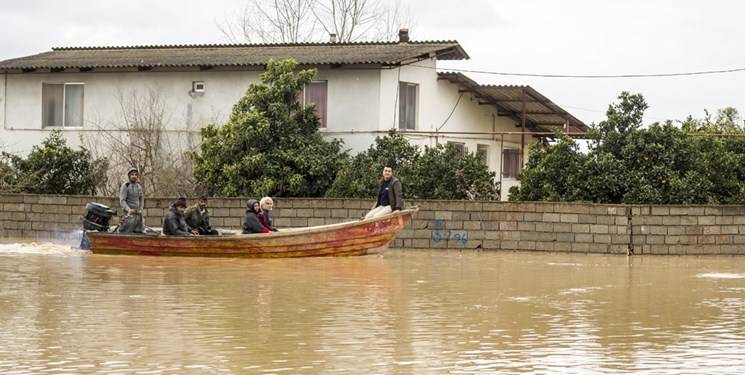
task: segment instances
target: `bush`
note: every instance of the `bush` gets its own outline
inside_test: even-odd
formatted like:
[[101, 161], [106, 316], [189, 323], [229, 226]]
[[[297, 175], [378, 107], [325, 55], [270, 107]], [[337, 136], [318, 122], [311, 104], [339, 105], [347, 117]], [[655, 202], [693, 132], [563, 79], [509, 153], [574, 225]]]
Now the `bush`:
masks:
[[486, 200], [499, 199], [499, 189], [495, 181], [496, 173], [489, 171], [487, 166], [477, 157], [473, 154], [465, 153], [451, 145], [438, 145], [434, 147], [425, 147], [424, 151], [412, 168], [411, 173], [406, 176], [410, 188], [409, 196], [413, 198], [432, 199], [481, 199]]
[[[370, 146], [367, 150], [358, 154], [350, 160], [347, 160], [337, 175], [326, 196], [331, 197], [347, 197], [366, 198], [374, 196], [377, 191], [380, 178], [384, 167], [389, 166], [393, 168], [395, 175], [400, 176], [408, 176], [409, 172], [419, 156], [419, 148], [411, 144], [401, 135], [392, 129], [385, 137], [376, 137], [375, 144]], [[408, 196], [410, 189], [410, 178], [401, 179], [404, 194]]]
[[401, 180], [404, 197], [422, 199], [499, 199], [499, 190], [495, 182], [496, 174], [489, 171], [487, 166], [473, 154], [466, 154], [450, 145], [446, 146], [426, 147], [422, 153], [417, 146], [411, 144], [393, 129], [384, 137], [377, 137], [374, 146], [352, 158], [338, 174], [327, 196], [332, 197], [372, 197], [376, 194], [383, 167], [387, 165], [392, 167], [396, 176]]
[[31, 152], [26, 159], [7, 153], [3, 152], [4, 163], [0, 163], [0, 178], [7, 190], [29, 193], [42, 194], [96, 194], [96, 184], [101, 183], [100, 179], [104, 178], [108, 163], [106, 159], [93, 159], [87, 149], [82, 147], [78, 151], [68, 147], [60, 131], [54, 130], [40, 146], [34, 146]]
[[[520, 178], [521, 184], [520, 188], [513, 187], [510, 192], [510, 200], [539, 201], [545, 200], [552, 201], [562, 201], [583, 200], [587, 199], [587, 192], [583, 188], [588, 176], [585, 172], [587, 168], [588, 158], [578, 151], [578, 146], [573, 140], [564, 135], [560, 135], [557, 143], [553, 145], [541, 143], [535, 143], [530, 145], [528, 163]], [[594, 181], [600, 186], [604, 185], [604, 181]]]

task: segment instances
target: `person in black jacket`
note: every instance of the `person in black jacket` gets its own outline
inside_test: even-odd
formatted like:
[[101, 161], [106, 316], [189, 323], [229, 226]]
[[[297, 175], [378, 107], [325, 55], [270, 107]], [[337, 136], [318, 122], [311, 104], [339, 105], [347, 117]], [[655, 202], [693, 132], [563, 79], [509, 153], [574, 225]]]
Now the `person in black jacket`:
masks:
[[211, 228], [207, 206], [208, 201], [207, 196], [202, 195], [198, 200], [198, 203], [186, 209], [184, 216], [186, 223], [189, 227], [197, 230], [199, 235], [219, 235], [218, 231]]
[[389, 213], [402, 210], [404, 204], [402, 196], [402, 190], [401, 183], [397, 178], [393, 176], [393, 169], [389, 166], [385, 166], [383, 170], [382, 177], [379, 184], [377, 199], [371, 210], [366, 214], [365, 219], [383, 216]]
[[243, 228], [242, 233], [246, 234], [257, 233], [268, 233], [270, 230], [262, 225], [258, 216], [260, 213], [260, 206], [259, 201], [252, 199], [247, 201], [246, 206], [247, 207], [245, 216], [242, 228]]
[[196, 230], [190, 229], [186, 223], [184, 217], [184, 213], [186, 209], [186, 200], [179, 198], [173, 204], [166, 215], [163, 222], [163, 234], [168, 235], [188, 236], [195, 234]]

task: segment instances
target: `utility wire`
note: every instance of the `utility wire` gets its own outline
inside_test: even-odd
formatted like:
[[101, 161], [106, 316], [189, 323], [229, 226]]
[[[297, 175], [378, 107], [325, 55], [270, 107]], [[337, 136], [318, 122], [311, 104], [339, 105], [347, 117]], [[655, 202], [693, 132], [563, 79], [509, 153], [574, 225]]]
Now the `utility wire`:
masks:
[[[551, 74], [503, 72], [480, 70], [449, 68], [440, 68], [442, 71], [447, 71], [507, 76], [550, 78], [568, 78], [591, 79], [608, 79], [631, 78], [654, 78], [669, 77], [692, 76], [745, 72], [745, 68], [740, 68], [713, 70], [696, 71], [690, 72], [666, 73], [640, 74], [624, 74], [602, 75], [593, 75]], [[439, 68], [428, 66], [424, 66], [412, 64], [411, 66], [430, 69], [437, 69]]]
[[458, 98], [454, 106], [449, 114], [442, 124], [435, 130], [437, 131], [441, 130], [447, 123], [450, 119], [457, 108], [463, 96], [463, 93], [461, 93]]

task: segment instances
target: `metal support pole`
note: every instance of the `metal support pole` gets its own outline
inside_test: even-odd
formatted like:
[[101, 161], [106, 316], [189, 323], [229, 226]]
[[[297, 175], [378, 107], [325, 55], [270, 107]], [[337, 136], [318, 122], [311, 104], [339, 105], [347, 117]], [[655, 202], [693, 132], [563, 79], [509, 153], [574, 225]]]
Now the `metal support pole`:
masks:
[[521, 174], [523, 170], [525, 149], [525, 133], [524, 135], [526, 124], [526, 96], [525, 89], [521, 89], [521, 108], [522, 106], [521, 113], [521, 129], [522, 133], [521, 138], [521, 145], [519, 162], [520, 174]]
[[498, 163], [500, 164], [499, 169], [499, 174], [500, 192], [503, 187], [502, 184], [503, 165], [504, 163], [503, 157], [504, 157], [503, 153], [504, 147], [504, 134], [500, 134], [500, 141], [499, 158], [500, 162]]
[[633, 212], [632, 208], [628, 207], [627, 209], [626, 207], [626, 213], [628, 222], [629, 232], [629, 241], [627, 251], [627, 256], [629, 256], [633, 255], [635, 250], [634, 247], [634, 241], [633, 218]]

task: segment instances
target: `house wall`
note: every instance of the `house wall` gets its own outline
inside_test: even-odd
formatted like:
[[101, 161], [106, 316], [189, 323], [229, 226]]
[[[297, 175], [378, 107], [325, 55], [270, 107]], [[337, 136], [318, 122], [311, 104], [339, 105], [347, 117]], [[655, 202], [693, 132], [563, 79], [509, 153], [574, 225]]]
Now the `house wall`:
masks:
[[2, 135], [4, 131], [6, 118], [7, 104], [6, 96], [7, 86], [7, 73], [3, 73], [0, 77], [0, 149], [4, 149], [8, 142], [8, 139], [4, 139]]
[[340, 138], [344, 140], [344, 147], [351, 150], [355, 154], [368, 148], [373, 142], [377, 134], [369, 132], [376, 130], [380, 119], [380, 113], [378, 109], [380, 105], [380, 69], [360, 68], [362, 69], [325, 69], [319, 71], [319, 80], [328, 80], [327, 128], [320, 131], [330, 138]]
[[[521, 130], [510, 117], [498, 116], [495, 106], [488, 105], [479, 105], [479, 100], [470, 93], [460, 93], [461, 86], [444, 80], [438, 80], [434, 58], [396, 69], [381, 71], [381, 117], [380, 130], [386, 130], [393, 127], [398, 128], [398, 81], [414, 83], [419, 85], [417, 124], [417, 130], [432, 132], [436, 131], [449, 132], [455, 131], [474, 132], [517, 132]], [[501, 182], [502, 200], [507, 200], [510, 186], [520, 185], [516, 178], [506, 178], [501, 176], [502, 148], [521, 148], [521, 135], [510, 135], [500, 136], [451, 134], [449, 135], [411, 135], [406, 137], [413, 143], [422, 146], [432, 146], [450, 141], [464, 143], [469, 152], [476, 152], [479, 143], [489, 147], [487, 162], [489, 169], [497, 173], [497, 179]], [[530, 136], [525, 138], [526, 147], [532, 141]], [[524, 158], [527, 162], [527, 149]]]
[[[70, 145], [78, 146], [81, 142], [81, 135], [90, 137], [100, 130], [116, 128], [122, 117], [119, 97], [127, 97], [133, 93], [144, 95], [151, 89], [157, 91], [165, 106], [167, 129], [174, 133], [197, 132], [199, 128], [211, 122], [222, 123], [228, 119], [233, 106], [244, 94], [249, 85], [259, 81], [259, 71], [210, 71], [167, 72], [133, 72], [47, 73], [8, 74], [7, 96], [0, 104], [7, 105], [7, 111], [0, 107], [5, 125], [0, 131], [0, 137], [7, 151], [25, 154], [44, 139], [52, 128], [42, 128], [42, 116], [41, 103], [43, 83], [85, 82], [84, 97], [84, 128], [61, 128]], [[328, 129], [323, 130], [333, 137], [340, 131], [374, 129], [378, 121], [379, 75], [377, 70], [327, 70], [319, 71], [318, 80], [328, 80]], [[193, 81], [204, 81], [206, 89], [203, 95], [189, 95]], [[346, 146], [358, 150], [369, 145], [351, 138]]]
[[[41, 103], [43, 83], [85, 82], [84, 95], [84, 126], [80, 128], [61, 128], [70, 144], [79, 146], [81, 136], [91, 136], [101, 130], [110, 130], [122, 124], [121, 98], [129, 99], [132, 94], [144, 95], [150, 90], [157, 92], [165, 108], [167, 129], [172, 132], [196, 132], [200, 126], [212, 121], [224, 121], [229, 114], [231, 107], [244, 92], [249, 83], [257, 80], [258, 72], [110, 72], [30, 74], [8, 74], [7, 123], [0, 137], [14, 139], [10, 151], [24, 154], [29, 152], [32, 146], [40, 143], [52, 128], [42, 128], [42, 116]], [[206, 91], [203, 96], [189, 96], [193, 81], [206, 81]]]
[[[0, 119], [5, 125], [0, 131], [0, 144], [8, 151], [25, 155], [47, 136], [50, 128], [42, 128], [41, 100], [43, 83], [85, 82], [84, 101], [84, 128], [63, 128], [63, 133], [71, 145], [76, 146], [100, 134], [101, 129], [111, 130], [121, 123], [122, 115], [119, 98], [135, 92], [141, 95], [152, 89], [158, 92], [165, 106], [167, 127], [172, 134], [195, 136], [199, 128], [210, 122], [224, 123], [228, 118], [233, 106], [245, 92], [249, 85], [259, 81], [259, 71], [238, 71], [210, 70], [202, 71], [95, 72], [83, 73], [32, 73], [7, 75], [7, 95], [5, 95], [5, 75], [1, 86]], [[354, 154], [368, 148], [374, 141], [375, 137], [392, 128], [398, 128], [398, 81], [404, 81], [419, 84], [418, 98], [417, 131], [465, 131], [470, 132], [519, 131], [511, 118], [498, 116], [494, 106], [478, 105], [478, 99], [469, 93], [460, 93], [458, 85], [437, 78], [435, 58], [411, 65], [390, 69], [357, 66], [353, 69], [319, 69], [318, 80], [328, 81], [327, 128], [321, 130], [328, 138], [342, 138], [346, 147]], [[475, 152], [479, 143], [489, 147], [488, 164], [502, 184], [502, 199], [506, 201], [509, 188], [519, 183], [514, 179], [501, 178], [502, 148], [520, 148], [520, 136], [458, 135], [433, 136], [429, 135], [406, 136], [414, 144], [429, 146], [450, 141], [465, 143], [469, 152]], [[193, 81], [205, 81], [206, 92], [201, 95], [189, 95]]]

